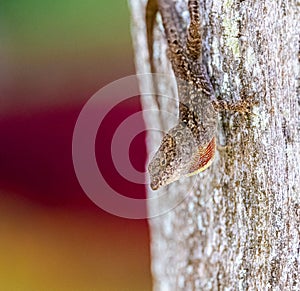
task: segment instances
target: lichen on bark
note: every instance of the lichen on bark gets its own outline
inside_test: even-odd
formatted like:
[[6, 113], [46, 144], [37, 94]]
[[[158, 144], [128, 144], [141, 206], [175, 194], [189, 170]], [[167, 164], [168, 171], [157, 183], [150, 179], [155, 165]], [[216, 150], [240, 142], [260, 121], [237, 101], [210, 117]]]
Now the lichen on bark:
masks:
[[[265, 1], [208, 0], [201, 1], [204, 60], [218, 98], [233, 101], [248, 98], [256, 102], [252, 115], [225, 113], [219, 116], [218, 142], [224, 147], [218, 151], [216, 159], [210, 168], [197, 176], [196, 184], [191, 188], [192, 179], [187, 178], [171, 185], [166, 190], [169, 198], [162, 203], [148, 203], [149, 214], [158, 212], [179, 196], [186, 197], [179, 205], [165, 214], [149, 220], [151, 236], [152, 270], [155, 290], [300, 290], [299, 280], [300, 202], [300, 119], [298, 83], [299, 63], [298, 59], [300, 22], [299, 1], [295, 0]], [[146, 0], [130, 0], [132, 19], [132, 33], [137, 73], [148, 73], [149, 68], [144, 15]], [[164, 111], [173, 112], [177, 107], [165, 100], [155, 101], [155, 96], [141, 96], [144, 109], [160, 108], [160, 114], [144, 115], [147, 125], [166, 130], [175, 125], [165, 117]], [[165, 53], [166, 47], [162, 26], [158, 25], [155, 31], [154, 57], [157, 72], [173, 73]], [[148, 152], [152, 152], [160, 144], [160, 136], [149, 131]], [[174, 96], [176, 90], [167, 82], [161, 79], [160, 89]], [[178, 0], [176, 8], [186, 15], [186, 1]], [[141, 81], [140, 87], [151, 89], [149, 83]]]

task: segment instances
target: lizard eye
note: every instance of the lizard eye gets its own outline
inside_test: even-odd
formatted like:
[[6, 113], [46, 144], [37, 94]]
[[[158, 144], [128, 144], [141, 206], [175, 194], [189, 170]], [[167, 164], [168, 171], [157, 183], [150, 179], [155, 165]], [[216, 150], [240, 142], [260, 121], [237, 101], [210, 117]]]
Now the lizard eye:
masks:
[[154, 177], [151, 182], [150, 186], [152, 190], [157, 190], [159, 188], [159, 184], [160, 182], [158, 178], [156, 177]]
[[166, 159], [162, 159], [160, 162], [160, 166], [164, 167], [166, 164]]

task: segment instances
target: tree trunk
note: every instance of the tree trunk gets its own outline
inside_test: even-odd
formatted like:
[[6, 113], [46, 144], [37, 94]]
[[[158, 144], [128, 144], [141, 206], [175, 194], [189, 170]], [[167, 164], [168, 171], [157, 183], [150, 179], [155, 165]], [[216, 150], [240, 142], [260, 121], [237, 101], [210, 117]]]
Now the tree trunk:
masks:
[[[170, 211], [149, 220], [151, 236], [152, 269], [154, 290], [300, 290], [299, 276], [300, 226], [300, 144], [299, 133], [300, 123], [299, 96], [297, 92], [297, 78], [299, 73], [298, 50], [300, 14], [298, 0], [255, 0], [251, 1], [231, 0], [203, 0], [201, 4], [204, 60], [218, 99], [233, 101], [248, 98], [256, 99], [259, 103], [253, 106], [253, 115], [226, 112], [220, 115], [218, 137], [219, 150], [213, 164], [196, 178], [196, 183], [191, 188], [192, 178], [185, 178], [162, 189], [167, 195], [165, 201], [148, 203], [149, 216], [162, 212], [177, 199], [184, 197], [183, 201]], [[131, 0], [132, 30], [137, 73], [149, 73], [148, 51], [146, 43], [145, 12], [145, 0]], [[169, 99], [146, 95], [142, 99], [143, 109], [158, 109], [160, 114], [144, 114], [147, 126], [165, 131], [175, 125], [176, 121], [170, 119], [166, 112], [177, 114], [177, 107]], [[166, 55], [166, 41], [159, 15], [154, 35], [154, 58], [156, 72], [172, 74], [171, 67]], [[158, 148], [162, 136], [149, 130], [147, 143], [149, 155]], [[177, 90], [162, 78], [158, 85], [160, 92], [173, 96]], [[176, 10], [188, 21], [186, 0], [177, 0]], [[140, 85], [144, 92], [151, 90], [151, 84], [141, 78]], [[160, 194], [149, 190], [148, 196]]]

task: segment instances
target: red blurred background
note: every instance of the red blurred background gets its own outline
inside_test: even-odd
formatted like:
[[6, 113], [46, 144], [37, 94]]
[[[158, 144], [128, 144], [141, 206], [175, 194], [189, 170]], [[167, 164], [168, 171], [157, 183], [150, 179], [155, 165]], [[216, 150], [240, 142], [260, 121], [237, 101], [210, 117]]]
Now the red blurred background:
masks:
[[[64, 0], [58, 1], [8, 0], [2, 1], [0, 15], [0, 143], [0, 250], [1, 254], [0, 273], [0, 290], [151, 290], [149, 252], [149, 234], [146, 220], [130, 220], [110, 215], [99, 208], [85, 195], [78, 182], [72, 165], [72, 135], [76, 120], [86, 101], [99, 89], [110, 82], [134, 73], [133, 56], [130, 39], [128, 7], [125, 1], [117, 0], [109, 2], [89, 0], [85, 1]], [[109, 157], [99, 167], [108, 183], [116, 190], [122, 189], [123, 195], [139, 198], [145, 197], [145, 186], [127, 182], [118, 174], [109, 156], [111, 139], [116, 128], [127, 117], [141, 109], [138, 97], [116, 106], [106, 117], [97, 136], [96, 154]], [[140, 134], [134, 140], [130, 148], [131, 162], [137, 170], [144, 171], [146, 155], [144, 134]]]

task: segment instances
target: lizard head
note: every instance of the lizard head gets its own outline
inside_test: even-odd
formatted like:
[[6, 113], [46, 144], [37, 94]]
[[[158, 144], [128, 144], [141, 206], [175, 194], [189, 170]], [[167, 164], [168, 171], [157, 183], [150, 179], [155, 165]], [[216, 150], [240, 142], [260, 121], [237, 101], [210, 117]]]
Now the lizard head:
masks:
[[186, 126], [179, 124], [173, 128], [164, 136], [160, 146], [149, 164], [148, 169], [151, 180], [151, 185], [152, 190], [156, 190], [173, 182], [174, 182], [182, 177], [194, 175], [205, 170], [212, 162], [215, 155], [215, 150], [216, 146], [214, 136], [208, 144], [204, 146], [197, 143], [190, 130]]
[[150, 175], [151, 181], [150, 187], [154, 190], [156, 190], [163, 186], [167, 185], [185, 176], [190, 176], [198, 173], [206, 169], [210, 165], [215, 153], [215, 139], [214, 137], [207, 146], [199, 146], [199, 145], [188, 128], [181, 124], [179, 124], [173, 128], [164, 136], [160, 146], [149, 164], [148, 169]]
[[178, 153], [176, 149], [176, 142], [174, 137], [167, 133], [163, 138], [163, 139], [159, 148], [149, 164], [148, 169], [150, 175], [151, 181], [150, 187], [154, 190], [156, 190], [162, 186], [166, 185], [178, 179], [179, 179], [178, 170], [178, 164], [179, 160]]

